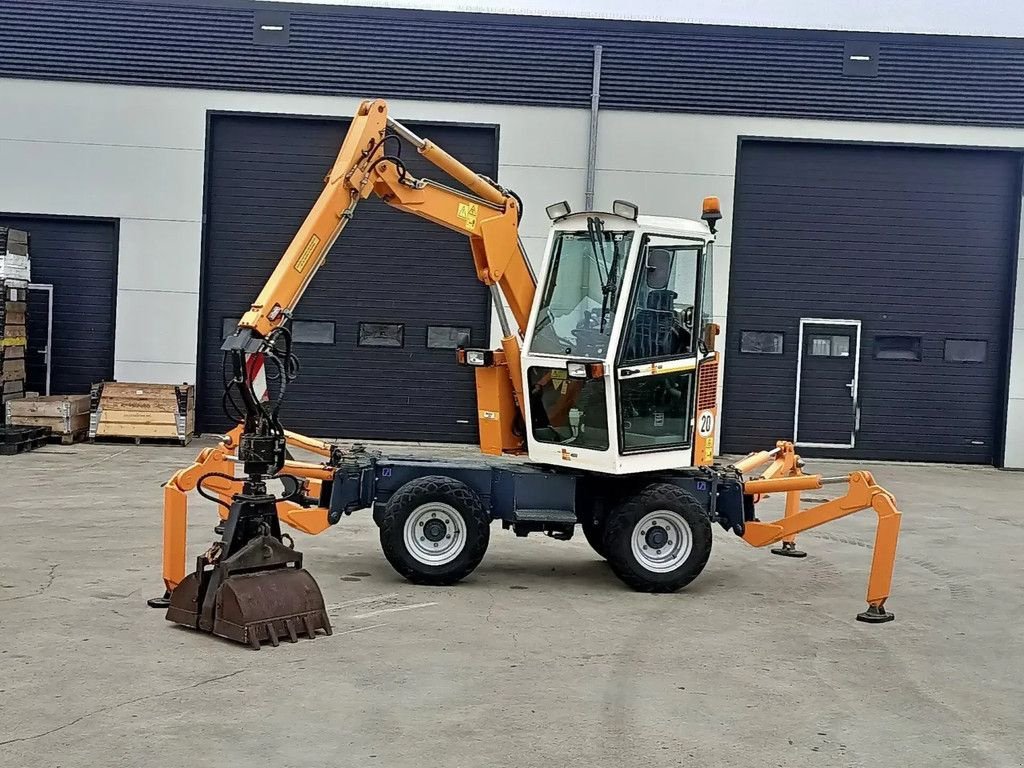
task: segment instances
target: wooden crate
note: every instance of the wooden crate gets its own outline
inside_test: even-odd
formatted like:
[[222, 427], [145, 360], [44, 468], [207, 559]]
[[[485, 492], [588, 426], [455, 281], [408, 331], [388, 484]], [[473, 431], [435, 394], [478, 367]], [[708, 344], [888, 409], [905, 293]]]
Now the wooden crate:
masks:
[[105, 382], [93, 385], [91, 397], [90, 438], [133, 438], [138, 442], [144, 439], [173, 439], [187, 445], [194, 432], [195, 402], [194, 387], [188, 384], [174, 385], [116, 382]]
[[90, 395], [57, 395], [53, 396], [38, 396], [9, 401], [6, 405], [6, 423], [15, 426], [29, 426], [50, 427], [54, 436], [61, 438], [61, 442], [68, 444], [87, 435], [89, 428], [91, 399]]
[[24, 358], [16, 358], [12, 357], [9, 359], [0, 359], [0, 382], [15, 381], [23, 381], [26, 375]]

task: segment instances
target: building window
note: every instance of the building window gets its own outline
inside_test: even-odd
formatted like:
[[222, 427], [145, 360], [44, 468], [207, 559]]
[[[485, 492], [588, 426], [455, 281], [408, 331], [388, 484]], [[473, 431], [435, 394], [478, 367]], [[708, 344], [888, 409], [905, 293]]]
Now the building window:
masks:
[[292, 339], [295, 343], [318, 344], [331, 345], [335, 343], [335, 323], [331, 321], [294, 320], [292, 324]]
[[358, 331], [358, 346], [385, 347], [404, 347], [404, 325], [400, 324], [374, 323], [360, 323]]
[[921, 337], [907, 336], [877, 336], [874, 340], [874, 358], [881, 360], [894, 360], [921, 361]]
[[[335, 323], [331, 321], [294, 320], [291, 326], [292, 340], [296, 343], [319, 344], [335, 344]], [[234, 334], [238, 326], [239, 318], [225, 316], [222, 320], [222, 338], [225, 339]]]
[[740, 351], [745, 353], [783, 355], [783, 345], [784, 337], [782, 332], [768, 332], [742, 331], [740, 341]]
[[846, 42], [844, 48], [843, 75], [849, 77], [876, 77], [878, 73], [879, 43], [855, 42]]
[[471, 329], [466, 327], [440, 326], [428, 326], [426, 344], [428, 348], [437, 349], [455, 349], [469, 345], [471, 341]]
[[850, 336], [844, 335], [809, 334], [807, 341], [808, 356], [837, 357], [850, 357]]
[[253, 42], [258, 45], [285, 46], [289, 44], [290, 30], [290, 21], [288, 12], [263, 10], [256, 10], [253, 16]]
[[978, 363], [985, 362], [987, 355], [987, 342], [982, 340], [972, 340], [946, 339], [944, 347], [944, 358], [945, 362], [968, 363]]

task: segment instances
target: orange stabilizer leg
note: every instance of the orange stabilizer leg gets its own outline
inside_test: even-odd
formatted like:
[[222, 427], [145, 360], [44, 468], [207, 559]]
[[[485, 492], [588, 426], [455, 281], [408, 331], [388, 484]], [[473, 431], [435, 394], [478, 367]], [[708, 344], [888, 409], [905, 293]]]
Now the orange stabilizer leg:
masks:
[[[782, 539], [779, 547], [772, 548], [770, 552], [775, 555], [794, 558], [804, 558], [808, 554], [804, 551], [796, 548], [796, 538], [795, 534], [789, 534]], [[786, 493], [785, 517], [791, 517], [800, 511], [800, 491], [790, 491]]]
[[[880, 623], [893, 620], [893, 614], [885, 610], [885, 603], [889, 595], [895, 561], [901, 515], [891, 494], [876, 484], [871, 474], [865, 471], [856, 471], [849, 474], [847, 493], [843, 496], [806, 509], [790, 508], [791, 496], [787, 498], [787, 508], [785, 517], [772, 522], [751, 521], [746, 523], [742, 538], [754, 547], [761, 547], [790, 539], [800, 532], [809, 530], [865, 509], [872, 509], [879, 515], [867, 592], [868, 609], [857, 616], [858, 620], [873, 623]], [[792, 494], [800, 493], [793, 478], [779, 478], [775, 480], [758, 480], [745, 482], [745, 492], [767, 493], [773, 491], [786, 491]], [[805, 475], [800, 478], [807, 488], [821, 486], [821, 476]]]
[[[166, 591], [164, 596], [150, 600], [149, 604], [155, 608], [166, 608], [170, 594], [186, 576], [187, 552], [188, 494], [195, 490], [201, 479], [204, 491], [220, 499], [217, 509], [221, 521], [226, 520], [234, 495], [240, 492], [242, 485], [241, 480], [232, 480], [235, 463], [231, 454], [237, 447], [242, 428], [235, 427], [218, 446], [202, 450], [190, 466], [177, 472], [164, 487], [163, 538], [162, 575]], [[278, 515], [282, 522], [305, 533], [315, 535], [329, 527], [328, 511], [320, 507], [304, 507], [294, 502], [282, 502], [277, 505]], [[333, 470], [323, 465], [287, 460], [283, 472], [309, 481], [309, 492], [318, 498], [322, 481], [333, 478]], [[329, 444], [294, 433], [288, 433], [288, 444], [322, 455], [330, 455], [331, 448]]]
[[163, 554], [162, 573], [166, 591], [171, 592], [184, 579], [186, 566], [187, 520], [187, 495], [177, 484], [181, 473], [177, 473], [167, 484], [164, 489], [163, 536]]

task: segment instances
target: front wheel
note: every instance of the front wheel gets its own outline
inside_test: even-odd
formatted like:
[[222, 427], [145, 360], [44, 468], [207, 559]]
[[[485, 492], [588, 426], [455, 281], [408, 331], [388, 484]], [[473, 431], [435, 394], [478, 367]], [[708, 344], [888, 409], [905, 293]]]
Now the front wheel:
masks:
[[448, 585], [456, 583], [470, 574], [481, 562], [489, 542], [490, 517], [477, 493], [464, 483], [446, 476], [425, 476], [406, 483], [389, 500], [380, 519], [379, 533], [383, 552], [394, 569], [413, 583], [431, 585]]
[[635, 590], [645, 592], [673, 592], [687, 585], [701, 573], [709, 558], [712, 545], [712, 531], [710, 522], [701, 505], [688, 493], [677, 486], [657, 482], [627, 497], [609, 512], [603, 546], [612, 569], [621, 580]]

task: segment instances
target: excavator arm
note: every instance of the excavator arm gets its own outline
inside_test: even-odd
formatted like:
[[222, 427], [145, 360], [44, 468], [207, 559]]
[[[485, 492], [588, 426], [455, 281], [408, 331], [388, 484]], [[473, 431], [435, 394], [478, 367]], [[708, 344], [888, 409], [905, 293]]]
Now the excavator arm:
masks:
[[[488, 454], [522, 452], [523, 383], [519, 365], [520, 337], [524, 335], [537, 284], [519, 238], [518, 225], [522, 212], [519, 199], [490, 180], [475, 173], [429, 140], [423, 139], [389, 116], [385, 100], [364, 101], [360, 106], [325, 183], [325, 187], [252, 306], [241, 318], [233, 345], [255, 354], [263, 353], [258, 340], [268, 338], [290, 318], [305, 291], [353, 215], [360, 200], [375, 195], [394, 208], [423, 218], [468, 237], [478, 279], [489, 287], [502, 325], [502, 350], [495, 361], [496, 371], [478, 372], [478, 390], [482, 399], [481, 410], [498, 414], [495, 424], [481, 424], [481, 449]], [[388, 154], [389, 141], [414, 145], [419, 154], [470, 191], [466, 192], [408, 174], [399, 154]], [[504, 313], [506, 303], [516, 326], [513, 330]]]
[[[192, 465], [176, 473], [164, 487], [163, 579], [169, 593], [186, 577], [186, 535], [189, 493], [195, 490], [218, 502], [221, 519], [227, 520], [232, 498], [243, 492], [245, 481], [232, 473], [238, 464], [267, 476], [287, 475], [301, 480], [304, 505], [290, 499], [276, 502], [277, 517], [290, 526], [314, 535], [329, 526], [326, 508], [307, 502], [319, 498], [321, 483], [333, 476], [328, 464], [300, 462], [287, 458], [285, 446], [310, 451], [329, 460], [333, 449], [326, 443], [284, 430], [277, 421], [276, 404], [268, 403], [256, 380], [266, 358], [276, 358], [287, 381], [287, 344], [281, 342], [298, 303], [362, 200], [374, 195], [393, 207], [467, 236], [478, 278], [489, 287], [502, 327], [501, 351], [494, 351], [493, 365], [476, 369], [480, 421], [481, 451], [493, 454], [522, 452], [523, 386], [520, 365], [520, 340], [525, 332], [537, 284], [518, 236], [521, 200], [492, 181], [474, 172], [430, 141], [422, 138], [389, 116], [386, 101], [374, 100], [361, 103], [319, 196], [257, 298], [241, 318], [236, 333], [225, 342], [224, 351], [234, 359], [232, 385], [240, 397], [244, 419], [216, 445], [201, 452]], [[419, 154], [469, 191], [411, 176], [395, 147], [403, 141], [413, 146]], [[262, 463], [253, 460], [253, 446], [276, 445]], [[505, 315], [505, 305], [514, 321], [514, 328]]]

